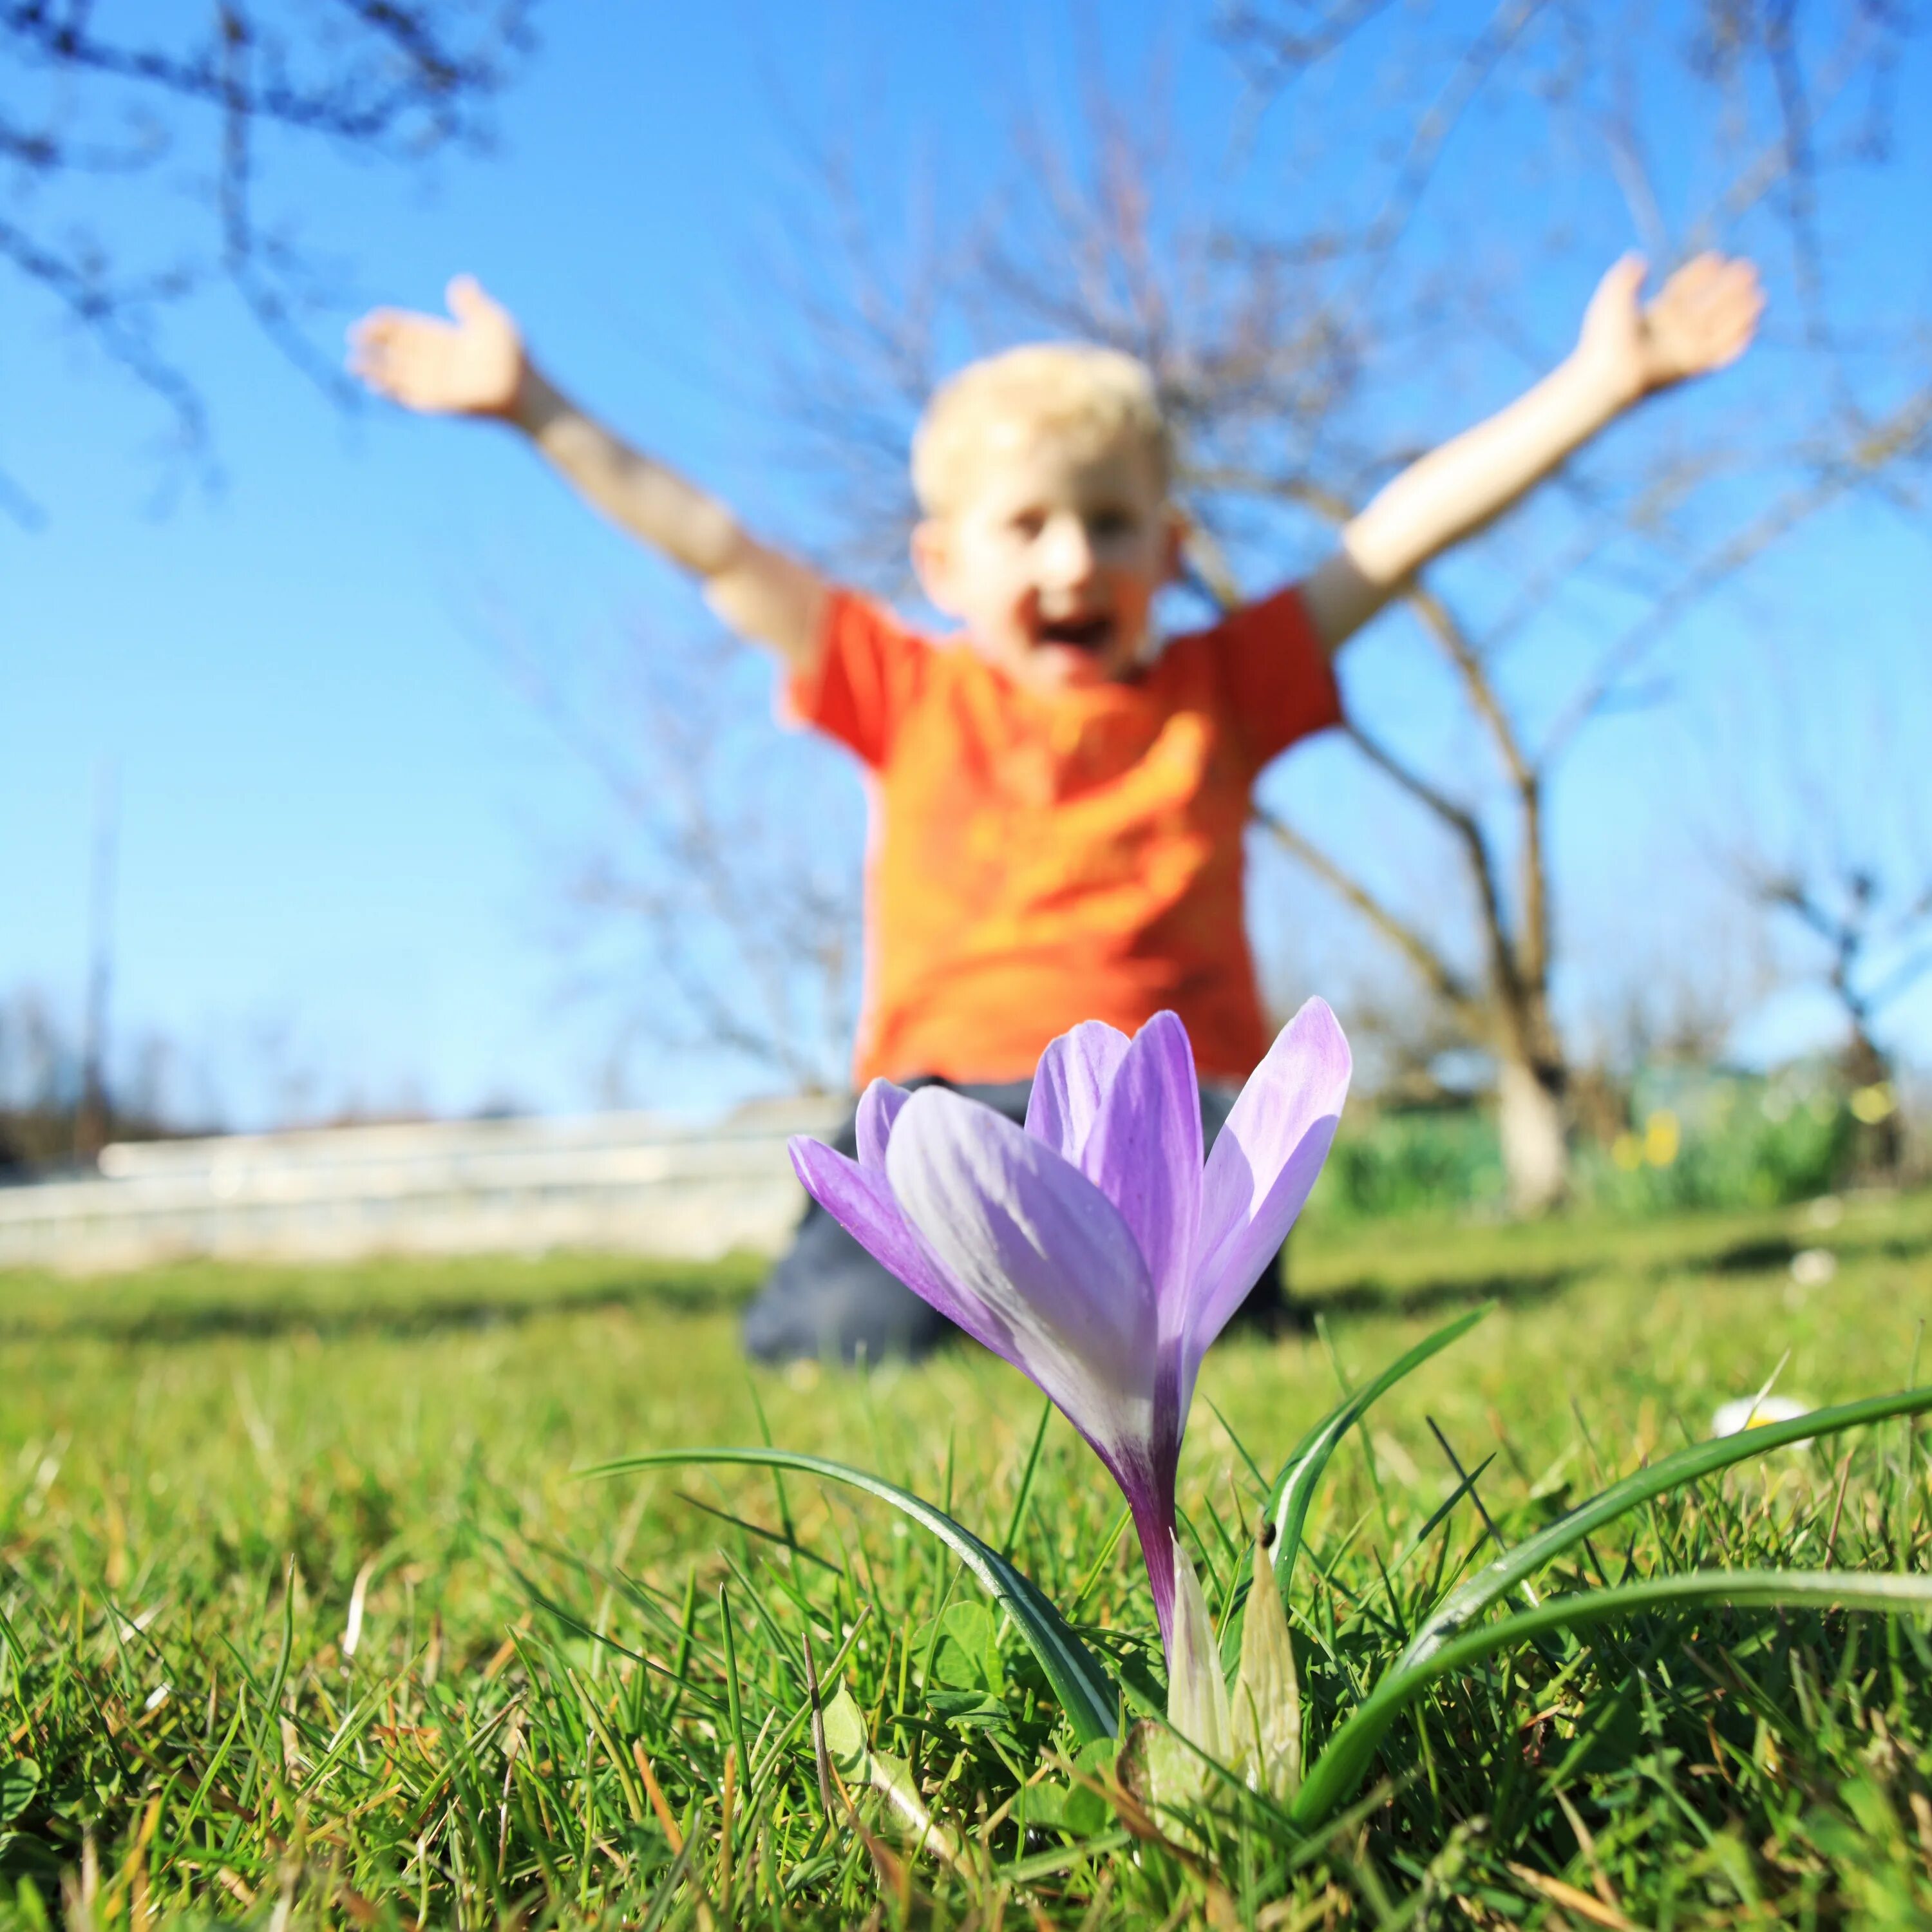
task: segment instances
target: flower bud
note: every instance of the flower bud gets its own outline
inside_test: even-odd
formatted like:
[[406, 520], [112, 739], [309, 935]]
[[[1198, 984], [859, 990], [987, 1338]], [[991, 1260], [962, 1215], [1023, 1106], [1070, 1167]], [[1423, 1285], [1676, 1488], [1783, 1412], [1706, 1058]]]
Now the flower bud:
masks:
[[1256, 1538], [1252, 1582], [1245, 1608], [1239, 1666], [1230, 1700], [1232, 1762], [1252, 1788], [1280, 1800], [1291, 1796], [1300, 1783], [1300, 1715], [1298, 1684], [1290, 1634], [1268, 1546], [1272, 1538], [1264, 1534]]
[[1230, 1751], [1229, 1706], [1212, 1623], [1197, 1574], [1177, 1538], [1173, 1541], [1176, 1584], [1173, 1645], [1170, 1666], [1168, 1720], [1172, 1728], [1216, 1762], [1227, 1762]]

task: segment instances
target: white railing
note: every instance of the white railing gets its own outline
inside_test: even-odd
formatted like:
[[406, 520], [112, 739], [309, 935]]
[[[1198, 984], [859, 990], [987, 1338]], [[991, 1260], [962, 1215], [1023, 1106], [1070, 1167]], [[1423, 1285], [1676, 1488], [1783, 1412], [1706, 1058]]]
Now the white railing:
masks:
[[712, 1258], [737, 1248], [770, 1252], [780, 1246], [803, 1202], [784, 1149], [792, 1132], [831, 1133], [842, 1113], [840, 1101], [800, 1100], [751, 1106], [718, 1122], [698, 1126], [647, 1114], [370, 1126], [109, 1146], [95, 1176], [0, 1187], [0, 1265], [98, 1272], [190, 1256], [337, 1260], [379, 1252], [458, 1252], [589, 1247], [674, 1257]]

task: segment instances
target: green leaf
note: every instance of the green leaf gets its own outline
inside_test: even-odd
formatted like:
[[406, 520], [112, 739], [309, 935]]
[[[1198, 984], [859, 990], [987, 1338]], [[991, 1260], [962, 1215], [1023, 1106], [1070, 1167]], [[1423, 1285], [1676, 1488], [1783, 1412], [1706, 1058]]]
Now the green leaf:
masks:
[[38, 1765], [31, 1759], [17, 1758], [0, 1766], [0, 1826], [11, 1826], [32, 1802], [39, 1786], [40, 1775]]
[[1369, 1408], [1391, 1388], [1484, 1318], [1493, 1305], [1486, 1302], [1434, 1331], [1363, 1388], [1349, 1396], [1306, 1435], [1283, 1466], [1270, 1490], [1268, 1508], [1277, 1532], [1273, 1554], [1276, 1585], [1286, 1598], [1299, 1552], [1304, 1522], [1321, 1478], [1335, 1450]]
[[832, 1697], [822, 1702], [821, 1713], [823, 1731], [828, 1752], [844, 1769], [856, 1772], [869, 1750], [861, 1713], [848, 1687], [842, 1682]]
[[1788, 1444], [1901, 1415], [1932, 1410], [1932, 1386], [1838, 1406], [1783, 1422], [1762, 1424], [1733, 1435], [1696, 1443], [1636, 1472], [1580, 1505], [1466, 1580], [1422, 1623], [1391, 1671], [1398, 1672], [1426, 1658], [1461, 1626], [1466, 1624], [1585, 1536], [1634, 1507], [1695, 1480]]
[[926, 1706], [934, 1715], [956, 1727], [974, 1731], [1011, 1728], [1011, 1715], [1004, 1700], [983, 1690], [938, 1688], [927, 1690], [925, 1699]]
[[1289, 1811], [1293, 1822], [1306, 1830], [1315, 1828], [1357, 1787], [1381, 1739], [1404, 1708], [1430, 1683], [1546, 1630], [1574, 1629], [1615, 1617], [1701, 1603], [1733, 1606], [1839, 1607], [1892, 1612], [1932, 1606], [1932, 1576], [1831, 1572], [1722, 1570], [1695, 1572], [1556, 1598], [1479, 1630], [1448, 1637], [1418, 1656], [1414, 1645], [1334, 1732], [1310, 1770]]
[[958, 1689], [975, 1689], [998, 1694], [1004, 1689], [1004, 1672], [999, 1652], [998, 1627], [993, 1614], [982, 1603], [970, 1602], [949, 1605], [940, 1619], [936, 1640], [932, 1624], [922, 1625], [913, 1634], [912, 1648], [916, 1655], [924, 1656], [932, 1648], [933, 1683]]
[[1068, 1789], [1064, 1784], [1049, 1782], [1024, 1786], [1017, 1796], [1012, 1816], [1022, 1832], [1036, 1828], [1059, 1828], [1063, 1827]]
[[1111, 1677], [1036, 1584], [1006, 1558], [937, 1507], [880, 1478], [826, 1459], [773, 1448], [737, 1448], [649, 1452], [604, 1464], [581, 1473], [591, 1477], [610, 1477], [655, 1467], [736, 1464], [791, 1471], [856, 1488], [888, 1503], [944, 1542], [1012, 1619], [1041, 1666], [1078, 1742], [1083, 1744], [1116, 1735], [1119, 1694]]
[[921, 1847], [933, 1850], [950, 1863], [958, 1861], [960, 1846], [956, 1834], [934, 1820], [922, 1798], [908, 1760], [872, 1748], [866, 1738], [862, 1716], [848, 1687], [842, 1682], [834, 1696], [823, 1705], [821, 1714], [827, 1749], [848, 1782], [871, 1786], [916, 1833]]
[[1064, 1828], [1077, 1837], [1090, 1837], [1106, 1828], [1112, 1820], [1112, 1810], [1103, 1797], [1084, 1786], [1076, 1786], [1068, 1792], [1061, 1810]]

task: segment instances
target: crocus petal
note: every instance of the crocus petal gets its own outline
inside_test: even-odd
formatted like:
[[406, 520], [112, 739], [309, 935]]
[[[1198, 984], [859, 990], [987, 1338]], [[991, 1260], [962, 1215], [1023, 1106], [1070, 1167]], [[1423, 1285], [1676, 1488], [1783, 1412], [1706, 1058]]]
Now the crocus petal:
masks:
[[1184, 1550], [1175, 1538], [1172, 1551], [1176, 1582], [1174, 1628], [1168, 1654], [1168, 1723], [1174, 1730], [1216, 1762], [1226, 1763], [1231, 1755], [1230, 1706], [1213, 1624], [1198, 1576]]
[[[1237, 1099], [1208, 1157], [1203, 1178], [1202, 1216], [1196, 1246], [1200, 1259], [1190, 1291], [1185, 1340], [1187, 1356], [1194, 1365], [1225, 1325], [1292, 1227], [1317, 1178], [1340, 1120], [1352, 1065], [1346, 1040], [1327, 1004], [1316, 998], [1308, 1001], [1281, 1033]], [[1193, 1382], [1191, 1366], [1184, 1375], [1183, 1414]]]
[[939, 1262], [1012, 1336], [1000, 1352], [1036, 1382], [1099, 1448], [1130, 1452], [1148, 1443], [1153, 1423], [1156, 1312], [1152, 1286], [1136, 1240], [1106, 1196], [1055, 1151], [989, 1108], [936, 1087], [915, 1093], [900, 1112], [888, 1148], [886, 1171], [893, 1196]]
[[1163, 1338], [1177, 1334], [1181, 1324], [1202, 1198], [1202, 1133], [1197, 1078], [1186, 1028], [1171, 1011], [1151, 1018], [1132, 1040], [1101, 1100], [1100, 1112], [1077, 1165], [1117, 1208], [1141, 1249], [1161, 1312]]
[[908, 1091], [880, 1077], [871, 1081], [859, 1101], [856, 1114], [856, 1148], [860, 1165], [868, 1168], [883, 1172], [892, 1126], [909, 1096]]
[[862, 1166], [813, 1138], [799, 1135], [788, 1144], [794, 1168], [806, 1190], [870, 1255], [917, 1294], [983, 1346], [1008, 1360], [1014, 1359], [1012, 1336], [979, 1299], [967, 1293], [923, 1243], [893, 1197], [883, 1172]]
[[1129, 1048], [1129, 1036], [1102, 1022], [1089, 1020], [1050, 1042], [1037, 1065], [1025, 1118], [1025, 1130], [1078, 1166], [1106, 1092]]

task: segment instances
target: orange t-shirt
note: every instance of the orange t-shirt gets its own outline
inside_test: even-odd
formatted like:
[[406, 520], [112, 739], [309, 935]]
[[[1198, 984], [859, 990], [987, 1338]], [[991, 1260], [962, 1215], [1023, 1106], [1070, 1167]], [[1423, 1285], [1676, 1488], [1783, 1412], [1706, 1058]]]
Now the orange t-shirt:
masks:
[[1046, 696], [1018, 687], [962, 640], [935, 644], [854, 593], [832, 595], [815, 670], [790, 680], [788, 707], [796, 717], [849, 746], [868, 769], [871, 832], [866, 884], [866, 984], [854, 1066], [856, 1081], [929, 1073], [964, 1082], [1028, 1077], [1049, 1040], [1083, 1019], [1098, 1018], [1130, 1032], [1165, 1006], [1186, 1022], [1203, 1074], [1244, 1078], [1266, 1051], [1266, 1035], [1244, 922], [1244, 836], [1252, 783], [1268, 761], [1299, 738], [1340, 721], [1341, 704], [1328, 655], [1292, 589], [1244, 608], [1210, 629], [1178, 637], [1132, 679]]

